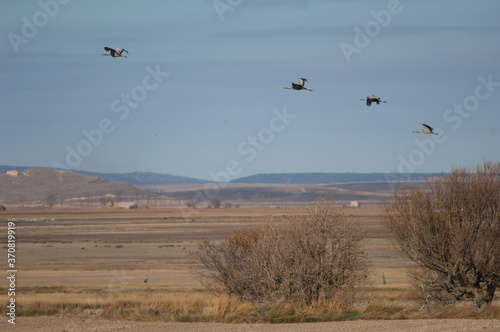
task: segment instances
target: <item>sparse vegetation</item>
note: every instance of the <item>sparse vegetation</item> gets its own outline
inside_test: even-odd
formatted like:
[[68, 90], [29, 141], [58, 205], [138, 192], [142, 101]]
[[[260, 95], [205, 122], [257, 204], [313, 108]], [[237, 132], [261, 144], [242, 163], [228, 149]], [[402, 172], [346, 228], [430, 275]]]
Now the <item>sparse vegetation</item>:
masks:
[[195, 209], [196, 209], [200, 201], [198, 200], [191, 199], [191, 200], [186, 201], [185, 204], [188, 208]]
[[164, 247], [168, 248], [176, 246], [173, 244], [166, 244], [164, 245], [159, 245], [158, 248], [166, 248]]
[[[81, 290], [56, 289], [37, 289], [28, 295], [25, 289], [23, 299], [16, 308], [16, 313], [23, 316], [58, 315], [77, 315], [81, 317], [95, 317], [114, 320], [121, 320], [181, 322], [264, 323], [293, 323], [360, 320], [431, 319], [458, 318], [481, 319], [500, 319], [500, 307], [492, 306], [479, 311], [469, 306], [446, 306], [429, 307], [422, 310], [414, 306], [403, 306], [388, 302], [373, 303], [365, 306], [341, 307], [335, 300], [318, 305], [305, 306], [288, 303], [282, 303], [264, 306], [243, 301], [234, 297], [216, 296], [205, 293], [166, 293], [162, 290], [153, 288], [132, 293], [128, 290], [118, 294], [108, 294], [105, 289], [87, 289]], [[7, 303], [3, 302], [0, 311], [4, 316]]]
[[496, 288], [500, 286], [500, 163], [485, 162], [473, 170], [463, 169], [454, 169], [449, 177], [436, 178], [428, 181], [429, 190], [402, 188], [394, 193], [394, 203], [385, 207], [384, 223], [392, 234], [395, 247], [419, 266], [409, 272], [414, 281], [417, 287], [421, 289], [427, 302], [433, 300], [442, 303], [471, 300], [479, 308], [484, 305], [490, 305], [493, 300]]
[[[452, 306], [430, 305], [421, 310], [420, 291], [409, 287], [404, 271], [410, 262], [402, 257], [392, 248], [386, 248], [387, 234], [380, 222], [380, 207], [372, 205], [361, 209], [343, 210], [350, 215], [350, 221], [360, 225], [367, 234], [367, 241], [362, 241], [363, 247], [372, 259], [374, 272], [368, 274], [367, 287], [363, 287], [360, 299], [351, 305], [336, 299], [318, 301], [308, 305], [290, 301], [283, 301], [275, 304], [242, 300], [237, 296], [215, 295], [203, 290], [191, 267], [196, 263], [184, 250], [197, 250], [198, 238], [208, 230], [208, 238], [215, 244], [231, 236], [236, 228], [252, 237], [250, 228], [256, 233], [268, 221], [272, 224], [286, 224], [287, 219], [279, 216], [290, 211], [286, 208], [250, 207], [245, 205], [239, 209], [224, 210], [200, 209], [187, 217], [178, 209], [155, 209], [139, 211], [104, 209], [8, 209], [6, 218], [58, 217], [53, 221], [41, 223], [22, 222], [23, 245], [18, 248], [26, 268], [23, 273], [23, 281], [16, 290], [16, 315], [25, 316], [53, 315], [53, 317], [41, 317], [40, 321], [56, 321], [65, 316], [92, 320], [97, 319], [132, 321], [255, 323], [292, 323], [346, 320], [374, 320], [448, 318], [464, 318], [485, 319], [477, 324], [484, 327], [486, 320], [500, 320], [499, 298], [497, 294], [491, 306], [477, 310], [473, 305], [463, 304]], [[7, 288], [0, 286], [0, 314], [4, 315], [8, 303]], [[387, 286], [379, 283], [382, 270], [388, 278]], [[148, 273], [151, 281], [146, 287], [143, 282]], [[301, 210], [295, 210], [289, 216], [302, 214]], [[116, 245], [126, 245], [120, 250], [113, 250]], [[196, 215], [196, 224], [190, 221]]]
[[45, 203], [51, 208], [57, 201], [57, 199], [55, 195], [51, 193], [45, 197]]
[[245, 230], [235, 232], [218, 243], [204, 239], [200, 241], [198, 250], [190, 253], [203, 266], [202, 279], [207, 288], [230, 296], [235, 295], [244, 300], [259, 303], [273, 303], [288, 302], [308, 305], [333, 300], [346, 304], [352, 303], [358, 286], [362, 283], [367, 272], [366, 257], [359, 243], [363, 237], [359, 229], [350, 223], [340, 209], [332, 204], [321, 201], [314, 206], [271, 220], [261, 229], [255, 231]]
[[210, 206], [214, 208], [219, 208], [221, 206], [222, 202], [220, 198], [219, 197], [216, 197], [212, 198], [210, 202]]

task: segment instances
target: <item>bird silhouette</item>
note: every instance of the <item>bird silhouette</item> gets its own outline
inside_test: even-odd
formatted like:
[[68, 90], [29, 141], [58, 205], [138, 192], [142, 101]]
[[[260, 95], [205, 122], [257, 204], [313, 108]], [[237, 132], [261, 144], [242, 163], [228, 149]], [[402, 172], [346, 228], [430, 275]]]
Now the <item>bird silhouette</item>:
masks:
[[417, 133], [430, 134], [438, 135], [439, 134], [435, 133], [433, 128], [428, 125], [424, 124], [422, 124], [424, 128], [420, 131], [413, 131], [413, 133]]
[[370, 105], [374, 102], [377, 104], [383, 103], [387, 103], [387, 101], [384, 101], [380, 100], [380, 97], [373, 95], [371, 96], [369, 96], [365, 99], [360, 99], [360, 101], [366, 101], [366, 106], [372, 106]]
[[108, 47], [104, 47], [105, 50], [109, 52], [110, 53], [102, 53], [101, 55], [109, 56], [114, 57], [124, 57], [126, 58], [128, 56], [122, 56], [122, 53], [125, 52], [128, 54], [128, 51], [124, 49], [120, 48], [115, 49], [117, 50]]
[[292, 87], [284, 87], [283, 89], [303, 90], [312, 91], [314, 90], [308, 89], [304, 87], [305, 83], [308, 80], [305, 78], [298, 78], [297, 81], [297, 83], [293, 83], [292, 81]]

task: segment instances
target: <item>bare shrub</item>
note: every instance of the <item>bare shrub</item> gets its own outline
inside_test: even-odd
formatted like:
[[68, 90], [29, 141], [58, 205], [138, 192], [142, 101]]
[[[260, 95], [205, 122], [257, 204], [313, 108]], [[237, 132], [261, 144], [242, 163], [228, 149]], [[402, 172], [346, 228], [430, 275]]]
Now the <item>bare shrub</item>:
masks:
[[52, 193], [49, 193], [45, 198], [45, 202], [51, 209], [57, 201], [57, 200], [56, 196]]
[[189, 208], [196, 209], [198, 205], [200, 202], [201, 201], [197, 200], [191, 199], [193, 200], [189, 200], [185, 202], [185, 205]]
[[210, 206], [217, 209], [218, 208], [221, 206], [222, 202], [220, 198], [219, 197], [216, 197], [212, 198], [210, 202]]
[[500, 284], [500, 163], [484, 162], [472, 171], [467, 169], [454, 169], [450, 176], [437, 178], [428, 181], [428, 190], [403, 188], [394, 192], [394, 203], [385, 207], [383, 222], [392, 233], [394, 246], [419, 266], [408, 272], [428, 300], [432, 299], [441, 302], [451, 302], [471, 299], [478, 307], [491, 304], [495, 291]]
[[277, 303], [281, 301], [289, 301], [297, 303], [310, 304], [334, 299], [343, 302], [352, 301], [356, 288], [365, 278], [367, 267], [366, 257], [360, 245], [363, 236], [357, 227], [352, 225], [340, 209], [328, 203], [319, 202], [314, 206], [306, 207], [294, 213], [274, 218], [257, 231], [242, 230], [234, 233], [218, 243], [204, 239], [200, 241], [198, 251], [189, 253], [198, 260], [202, 267], [202, 278], [204, 285], [213, 290], [231, 295], [236, 295], [245, 300], [256, 302]]

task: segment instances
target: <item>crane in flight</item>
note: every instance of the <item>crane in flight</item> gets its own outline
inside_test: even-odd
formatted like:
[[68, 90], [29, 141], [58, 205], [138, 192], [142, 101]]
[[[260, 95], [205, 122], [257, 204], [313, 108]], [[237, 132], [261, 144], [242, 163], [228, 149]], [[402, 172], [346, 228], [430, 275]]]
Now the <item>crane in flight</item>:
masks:
[[424, 124], [422, 124], [424, 128], [420, 131], [413, 131], [413, 133], [417, 133], [430, 134], [438, 135], [439, 134], [435, 133], [433, 128], [428, 125]]
[[108, 47], [104, 47], [105, 50], [109, 52], [110, 53], [102, 53], [101, 55], [109, 56], [114, 57], [124, 57], [126, 58], [128, 56], [122, 56], [122, 53], [125, 52], [128, 54], [128, 51], [124, 49], [120, 48], [115, 49], [117, 50]]
[[292, 81], [292, 87], [284, 87], [283, 89], [303, 90], [312, 91], [314, 90], [308, 89], [304, 87], [305, 83], [308, 80], [305, 78], [298, 78], [297, 81], [297, 83], [293, 83]]
[[377, 104], [383, 103], [387, 103], [387, 101], [384, 101], [380, 100], [380, 97], [373, 95], [371, 96], [369, 96], [365, 99], [360, 99], [360, 101], [366, 101], [366, 105], [369, 106], [374, 102]]

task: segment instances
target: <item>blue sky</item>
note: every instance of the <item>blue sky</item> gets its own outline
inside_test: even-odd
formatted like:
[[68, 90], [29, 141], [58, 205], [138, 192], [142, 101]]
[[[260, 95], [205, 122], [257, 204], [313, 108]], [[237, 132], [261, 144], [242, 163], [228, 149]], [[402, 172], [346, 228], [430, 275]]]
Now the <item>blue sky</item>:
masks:
[[[500, 2], [495, 0], [345, 1], [272, 0], [126, 1], [41, 0], [37, 1], [1, 1], [0, 6], [1, 41], [0, 46], [0, 164], [45, 167], [55, 166], [99, 172], [147, 171], [207, 179], [231, 179], [259, 173], [307, 172], [442, 172], [458, 166], [470, 167], [484, 160], [500, 161], [500, 19]], [[101, 55], [104, 46], [129, 50], [128, 58], [113, 58]], [[312, 92], [281, 89], [304, 76]], [[358, 99], [376, 94], [389, 103], [367, 107]], [[412, 134], [422, 128], [422, 122], [431, 125], [439, 135]]]

